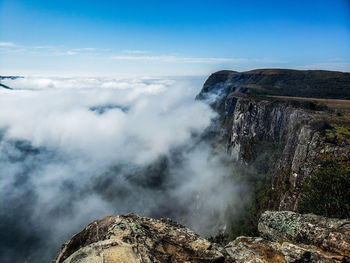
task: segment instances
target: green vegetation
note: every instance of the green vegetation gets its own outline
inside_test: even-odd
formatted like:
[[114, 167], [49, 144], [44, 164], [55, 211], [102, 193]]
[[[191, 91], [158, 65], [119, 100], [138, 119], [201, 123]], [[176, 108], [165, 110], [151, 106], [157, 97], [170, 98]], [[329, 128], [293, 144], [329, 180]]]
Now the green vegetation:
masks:
[[334, 158], [329, 158], [323, 162], [321, 166], [315, 174], [315, 175], [306, 180], [302, 188], [302, 193], [301, 200], [299, 201], [297, 210], [301, 213], [311, 213], [328, 217], [346, 218], [350, 218], [350, 165], [349, 160], [346, 161]]
[[256, 169], [252, 167], [248, 168], [244, 165], [236, 167], [234, 176], [237, 181], [240, 182], [240, 192], [238, 198], [240, 202], [235, 202], [229, 206], [226, 212], [227, 224], [226, 229], [223, 233], [219, 233], [217, 236], [209, 238], [210, 242], [215, 242], [224, 245], [233, 240], [239, 236], [258, 236], [259, 234], [257, 227], [260, 216], [267, 208], [272, 197], [271, 184], [271, 176], [268, 174], [258, 173]]
[[272, 177], [268, 174], [258, 173], [252, 169], [249, 173], [245, 172], [246, 181], [247, 185], [247, 191], [240, 196], [241, 200], [240, 204], [235, 204], [237, 205], [229, 210], [234, 211], [239, 211], [239, 215], [234, 215], [228, 218], [232, 219], [226, 231], [227, 237], [228, 235], [228, 240], [232, 240], [237, 237], [242, 235], [249, 236], [258, 236], [258, 231], [257, 227], [260, 216], [268, 207], [270, 201], [272, 197], [271, 184]]
[[350, 74], [330, 71], [307, 71], [285, 70], [279, 70], [260, 70], [242, 73], [247, 75], [246, 80], [246, 84], [254, 84], [255, 88], [248, 89], [251, 94], [264, 95], [287, 96], [306, 97], [327, 98], [350, 99], [350, 93], [349, 85], [350, 81]]
[[325, 132], [326, 139], [328, 142], [332, 142], [336, 144], [340, 145], [344, 139], [345, 138], [349, 143], [350, 141], [350, 127], [339, 126], [335, 126], [335, 127], [330, 129], [326, 129]]
[[231, 92], [238, 88], [246, 90], [248, 94], [255, 95], [283, 96], [337, 99], [350, 99], [350, 73], [345, 73], [332, 71], [314, 70], [300, 70], [278, 69], [260, 69], [244, 72], [220, 71], [211, 75], [204, 85], [203, 92], [209, 92], [213, 89], [217, 88], [215, 84], [226, 81], [229, 81], [234, 84]]
[[247, 136], [242, 144], [245, 149], [246, 154], [245, 159], [253, 161], [248, 166], [240, 164], [236, 164], [235, 168], [232, 174], [233, 180], [239, 182], [241, 188], [238, 198], [241, 202], [234, 202], [227, 210], [226, 218], [228, 223], [225, 232], [211, 238], [211, 241], [218, 243], [225, 244], [239, 236], [255, 236], [259, 235], [257, 227], [260, 215], [272, 205], [271, 200], [276, 199], [275, 192], [271, 190], [272, 180], [272, 176], [269, 172], [270, 168], [268, 164], [275, 163], [271, 160], [277, 160], [280, 156], [281, 152], [284, 147], [282, 143], [262, 141]]
[[244, 149], [242, 157], [245, 160], [249, 162], [254, 161], [253, 166], [259, 171], [263, 173], [267, 173], [269, 168], [267, 165], [268, 160], [274, 159], [278, 159], [284, 147], [283, 143], [271, 141], [259, 140], [250, 136], [246, 136], [242, 142], [242, 146]]
[[270, 101], [274, 104], [272, 105], [277, 105], [283, 103], [289, 106], [300, 109], [315, 111], [321, 111], [330, 112], [333, 110], [324, 103], [315, 101], [310, 99], [308, 100], [302, 100], [298, 98], [292, 97], [281, 97], [277, 96], [251, 95], [251, 97], [259, 98], [265, 100]]

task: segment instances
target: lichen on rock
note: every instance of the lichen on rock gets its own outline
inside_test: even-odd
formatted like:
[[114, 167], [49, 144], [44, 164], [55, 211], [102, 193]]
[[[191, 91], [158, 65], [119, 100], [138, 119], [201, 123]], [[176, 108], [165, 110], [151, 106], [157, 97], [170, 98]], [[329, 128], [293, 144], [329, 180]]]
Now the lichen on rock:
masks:
[[258, 228], [262, 235], [268, 239], [279, 242], [288, 241], [296, 243], [301, 243], [318, 247], [323, 250], [335, 253], [345, 257], [346, 258], [350, 258], [350, 220], [343, 219], [345, 220], [327, 218], [310, 214], [300, 214], [289, 211], [282, 211], [278, 212], [274, 211], [266, 211], [260, 218]]
[[266, 211], [260, 219], [259, 227], [262, 237], [238, 237], [224, 247], [210, 242], [184, 227], [169, 219], [152, 219], [131, 214], [116, 216], [109, 216], [93, 222], [76, 235], [64, 245], [55, 262], [60, 263], [149, 263], [153, 262], [164, 263], [170, 262], [175, 263], [185, 262], [204, 263], [228, 263], [232, 262], [243, 263], [247, 262], [254, 263], [292, 263], [305, 262], [342, 263], [349, 262], [350, 242], [350, 222], [346, 220], [331, 219], [308, 214], [303, 215], [288, 211], [278, 212]]
[[138, 262], [142, 263], [151, 262], [225, 262], [225, 251], [220, 250], [218, 246], [199, 236], [193, 232], [169, 219], [162, 219], [158, 220], [139, 216], [131, 214], [117, 216], [109, 216], [93, 222], [76, 235], [68, 242], [63, 247], [56, 260], [56, 263], [86, 263], [94, 262], [99, 263], [114, 262], [118, 263], [129, 262]]

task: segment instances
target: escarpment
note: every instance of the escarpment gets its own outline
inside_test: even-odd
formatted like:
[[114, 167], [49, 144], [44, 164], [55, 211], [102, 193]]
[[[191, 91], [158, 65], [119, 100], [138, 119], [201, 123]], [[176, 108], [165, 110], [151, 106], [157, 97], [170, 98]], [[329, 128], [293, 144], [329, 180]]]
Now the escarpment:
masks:
[[65, 244], [54, 262], [59, 263], [86, 263], [90, 262], [99, 263], [116, 262], [120, 263], [125, 262], [205, 262], [282, 262], [348, 262], [350, 249], [350, 221], [326, 218], [312, 215], [302, 215], [291, 212], [277, 212], [267, 211], [261, 217], [259, 223], [259, 229], [262, 237], [239, 237], [224, 247], [210, 242], [194, 233], [188, 229], [168, 219], [162, 219], [158, 220], [137, 216], [133, 214], [106, 217], [91, 223], [79, 233], [74, 236]]
[[233, 71], [220, 71], [210, 76], [197, 98], [208, 102], [219, 114], [214, 126], [215, 134], [220, 145], [231, 156], [232, 160], [249, 165], [256, 165], [259, 172], [272, 175], [271, 188], [273, 198], [270, 198], [268, 208], [280, 210], [296, 210], [302, 186], [307, 178], [311, 177], [324, 161], [329, 158], [334, 158], [349, 165], [350, 147], [347, 142], [350, 142], [350, 111], [350, 100], [343, 100], [350, 98], [350, 74], [346, 73], [326, 71], [305, 71], [270, 69], [256, 70], [241, 73]]

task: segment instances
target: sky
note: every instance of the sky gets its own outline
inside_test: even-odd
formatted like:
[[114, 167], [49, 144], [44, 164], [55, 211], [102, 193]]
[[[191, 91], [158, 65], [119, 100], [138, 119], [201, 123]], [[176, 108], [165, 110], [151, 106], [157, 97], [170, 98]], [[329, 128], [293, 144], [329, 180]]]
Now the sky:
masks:
[[204, 75], [223, 69], [242, 71], [258, 68], [326, 69], [344, 71], [350, 71], [350, 0], [342, 0], [276, 1], [278, 0], [256, 1], [215, 0], [217, 1], [195, 0], [159, 1], [153, 0], [143, 1], [69, 0], [52, 1], [42, 0], [0, 0], [0, 74], [67, 76], [149, 76]]

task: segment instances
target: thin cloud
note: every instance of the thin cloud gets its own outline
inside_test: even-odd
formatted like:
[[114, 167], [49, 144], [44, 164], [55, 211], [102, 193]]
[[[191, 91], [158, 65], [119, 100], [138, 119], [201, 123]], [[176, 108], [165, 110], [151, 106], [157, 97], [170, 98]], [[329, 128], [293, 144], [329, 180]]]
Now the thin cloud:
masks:
[[99, 49], [91, 47], [73, 48], [67, 48], [56, 46], [39, 45], [35, 46], [18, 45], [12, 42], [0, 42], [0, 47], [10, 47], [12, 48], [4, 52], [8, 52], [14, 53], [23, 52], [27, 52], [30, 54], [39, 54], [38, 51], [39, 50], [43, 53], [40, 53], [46, 55], [65, 56], [69, 56], [76, 55], [79, 53], [90, 52], [100, 50], [100, 51], [105, 49]]
[[148, 51], [142, 50], [123, 50], [122, 53], [127, 54], [135, 54], [133, 55], [140, 54], [144, 54], [148, 53]]
[[206, 57], [184, 57], [169, 55], [154, 56], [132, 55], [117, 55], [110, 58], [117, 60], [141, 61], [169, 62], [188, 63], [222, 63], [226, 62], [237, 63], [248, 63], [257, 62], [262, 63], [260, 62], [269, 63], [286, 63], [286, 61], [277, 60], [266, 58], [228, 58]]
[[205, 58], [195, 57], [188, 57], [168, 56], [113, 56], [111, 58], [116, 60], [120, 60], [141, 61], [151, 61], [166, 62], [170, 62], [191, 63], [210, 63], [227, 62], [231, 62], [234, 60], [231, 58], [213, 58], [209, 57]]
[[88, 47], [86, 48], [80, 48], [72, 49], [75, 51], [94, 51], [98, 49], [96, 48]]
[[52, 46], [32, 46], [27, 48], [38, 49], [51, 49], [55, 47]]
[[0, 47], [11, 47], [15, 46], [15, 44], [11, 42], [0, 42]]
[[59, 51], [58, 55], [66, 56], [70, 56], [78, 54], [77, 53], [77, 52], [69, 50], [70, 51], [60, 52]]

